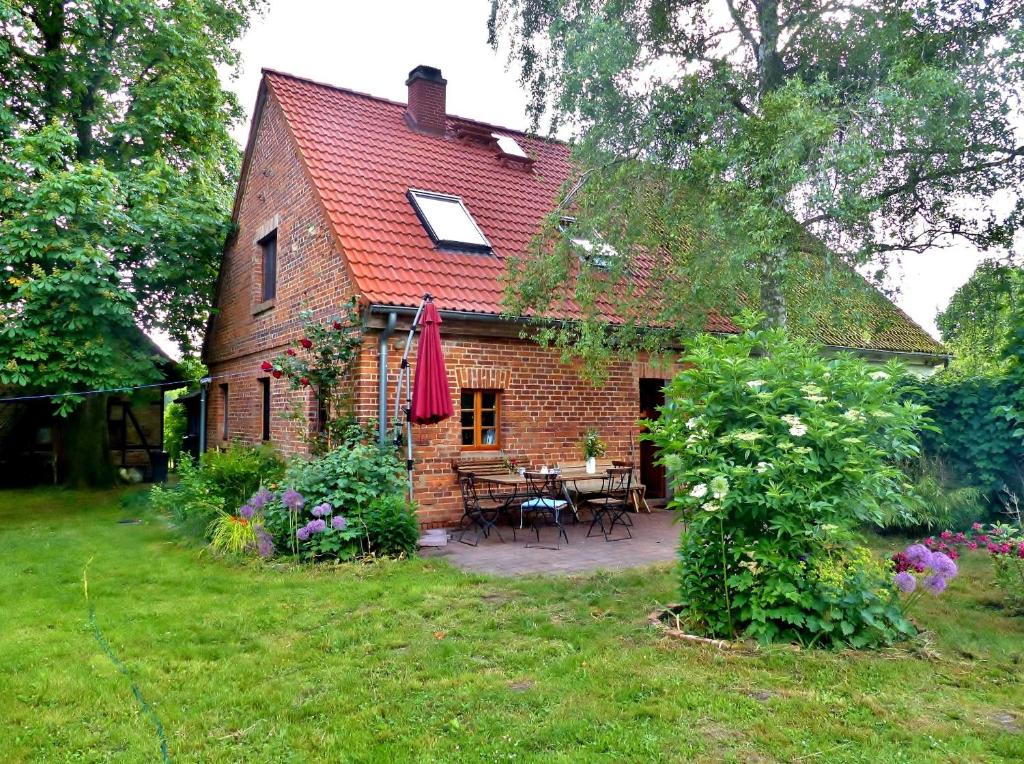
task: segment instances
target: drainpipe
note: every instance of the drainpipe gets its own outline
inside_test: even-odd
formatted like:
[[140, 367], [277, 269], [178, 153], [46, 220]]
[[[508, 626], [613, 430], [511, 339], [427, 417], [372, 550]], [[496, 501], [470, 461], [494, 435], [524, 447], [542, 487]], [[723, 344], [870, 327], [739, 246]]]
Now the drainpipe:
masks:
[[382, 448], [387, 446], [389, 441], [387, 427], [388, 405], [388, 341], [394, 332], [398, 314], [392, 310], [388, 315], [386, 327], [379, 336], [378, 351], [378, 416], [379, 444]]
[[200, 380], [201, 389], [200, 408], [199, 452], [200, 456], [205, 452], [206, 448], [207, 414], [207, 392], [209, 384], [211, 381], [211, 377], [205, 377]]

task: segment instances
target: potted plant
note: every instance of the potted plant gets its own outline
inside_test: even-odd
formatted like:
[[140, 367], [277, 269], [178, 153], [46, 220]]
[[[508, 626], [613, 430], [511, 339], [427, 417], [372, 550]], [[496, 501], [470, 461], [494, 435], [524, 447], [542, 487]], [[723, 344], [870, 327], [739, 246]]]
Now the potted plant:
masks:
[[598, 458], [602, 457], [606, 454], [607, 448], [606, 444], [601, 439], [595, 429], [589, 429], [582, 442], [583, 450], [583, 454], [586, 461], [586, 473], [593, 474], [597, 472], [596, 462]]

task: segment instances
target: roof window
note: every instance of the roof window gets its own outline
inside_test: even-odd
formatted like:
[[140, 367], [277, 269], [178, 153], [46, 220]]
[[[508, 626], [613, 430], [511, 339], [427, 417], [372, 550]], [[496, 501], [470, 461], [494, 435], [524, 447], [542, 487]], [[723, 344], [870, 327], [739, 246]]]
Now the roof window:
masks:
[[408, 196], [428, 233], [437, 245], [450, 248], [482, 252], [490, 252], [492, 248], [489, 242], [464, 205], [460, 197], [418, 190], [409, 189]]
[[592, 238], [585, 238], [578, 235], [577, 222], [575, 218], [564, 217], [560, 220], [559, 228], [577, 251], [581, 262], [600, 270], [610, 270], [618, 256], [618, 252], [595, 232]]
[[497, 142], [499, 150], [503, 155], [524, 159], [528, 159], [528, 156], [521, 146], [513, 137], [492, 132], [492, 136]]

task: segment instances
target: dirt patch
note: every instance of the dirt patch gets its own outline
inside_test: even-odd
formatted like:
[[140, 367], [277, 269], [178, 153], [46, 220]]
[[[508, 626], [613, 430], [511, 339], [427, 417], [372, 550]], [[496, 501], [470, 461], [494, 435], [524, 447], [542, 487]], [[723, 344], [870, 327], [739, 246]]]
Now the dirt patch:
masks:
[[1024, 730], [1016, 716], [1007, 712], [1000, 712], [993, 715], [992, 720], [995, 725], [1007, 732], [1014, 734], [1019, 734]]
[[509, 689], [515, 692], [525, 692], [532, 688], [536, 683], [531, 680], [523, 680], [509, 683]]

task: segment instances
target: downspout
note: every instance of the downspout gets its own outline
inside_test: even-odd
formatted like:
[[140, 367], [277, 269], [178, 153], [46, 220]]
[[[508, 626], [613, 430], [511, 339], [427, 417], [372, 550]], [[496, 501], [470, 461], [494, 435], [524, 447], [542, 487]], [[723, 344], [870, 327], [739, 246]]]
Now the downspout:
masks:
[[207, 391], [211, 378], [205, 377], [200, 380], [201, 389], [200, 404], [199, 453], [200, 457], [205, 453], [206, 447], [207, 418]]
[[378, 415], [379, 445], [383, 448], [388, 446], [388, 430], [387, 426], [388, 408], [388, 341], [394, 332], [398, 314], [392, 310], [388, 315], [386, 327], [379, 336], [378, 345]]

